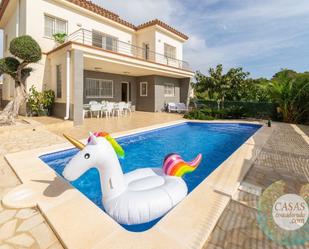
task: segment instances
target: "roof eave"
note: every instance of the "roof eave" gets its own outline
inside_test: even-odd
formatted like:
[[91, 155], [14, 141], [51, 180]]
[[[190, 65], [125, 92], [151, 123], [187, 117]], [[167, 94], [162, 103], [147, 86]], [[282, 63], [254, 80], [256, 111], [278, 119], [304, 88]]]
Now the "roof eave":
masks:
[[2, 18], [8, 5], [9, 1], [10, 0], [3, 0], [0, 7], [0, 22]]

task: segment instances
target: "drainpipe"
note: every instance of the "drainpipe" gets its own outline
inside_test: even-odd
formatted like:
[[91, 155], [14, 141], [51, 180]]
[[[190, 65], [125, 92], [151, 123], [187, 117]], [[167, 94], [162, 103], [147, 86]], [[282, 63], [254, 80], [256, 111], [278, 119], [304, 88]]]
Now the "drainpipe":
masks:
[[68, 120], [69, 119], [70, 111], [70, 80], [71, 66], [70, 68], [71, 60], [71, 56], [70, 51], [67, 51], [66, 54], [66, 117], [65, 115], [64, 120]]
[[17, 0], [17, 4], [16, 15], [16, 37], [19, 37], [19, 33], [20, 17], [20, 0]]

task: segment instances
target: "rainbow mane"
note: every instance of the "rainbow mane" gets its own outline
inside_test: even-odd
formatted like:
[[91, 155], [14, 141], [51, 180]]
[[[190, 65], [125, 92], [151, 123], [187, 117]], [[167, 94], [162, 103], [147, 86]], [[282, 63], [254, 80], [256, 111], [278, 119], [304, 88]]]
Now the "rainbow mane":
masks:
[[[124, 158], [125, 154], [124, 150], [123, 149], [114, 138], [111, 137], [108, 133], [104, 132], [94, 132], [93, 135], [95, 135], [97, 137], [103, 137], [111, 144], [115, 151], [119, 158]], [[91, 138], [90, 136], [88, 139], [88, 143], [90, 142]]]
[[193, 171], [197, 168], [200, 163], [202, 159], [202, 154], [198, 154], [198, 155], [193, 161], [189, 162], [185, 162], [180, 155], [174, 153], [166, 156], [164, 160], [163, 167], [163, 171], [166, 175], [182, 177], [185, 174]]

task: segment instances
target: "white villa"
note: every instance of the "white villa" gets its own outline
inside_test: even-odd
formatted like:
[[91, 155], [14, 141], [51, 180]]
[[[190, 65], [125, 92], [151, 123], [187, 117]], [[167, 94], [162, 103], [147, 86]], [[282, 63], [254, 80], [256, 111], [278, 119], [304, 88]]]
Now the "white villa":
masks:
[[[104, 100], [132, 102], [136, 110], [154, 112], [162, 111], [167, 102], [187, 102], [190, 86], [190, 78], [194, 75], [187, 63], [183, 61], [183, 44], [189, 37], [159, 20], [155, 20], [136, 26], [122, 19], [116, 14], [86, 0], [2, 0], [0, 7], [0, 27], [4, 33], [4, 57], [9, 55], [8, 47], [11, 40], [15, 37], [23, 35], [30, 35], [38, 42], [42, 49], [42, 60], [37, 64], [33, 65], [34, 71], [27, 81], [27, 87], [36, 86], [38, 90], [51, 89], [56, 92], [56, 101], [53, 115], [74, 120], [74, 124], [81, 124], [83, 120], [83, 104], [87, 103], [92, 100], [100, 101]], [[2, 103], [6, 104], [14, 95], [14, 85], [9, 76], [4, 76]], [[67, 33], [67, 38], [63, 44], [57, 43], [52, 35], [57, 33]]]

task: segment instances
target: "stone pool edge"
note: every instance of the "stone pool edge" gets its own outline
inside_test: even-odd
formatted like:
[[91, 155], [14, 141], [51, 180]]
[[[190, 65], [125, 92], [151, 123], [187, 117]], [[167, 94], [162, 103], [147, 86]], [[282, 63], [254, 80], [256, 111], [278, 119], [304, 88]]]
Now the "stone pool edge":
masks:
[[[69, 143], [55, 145], [44, 148], [9, 154], [4, 156], [22, 183], [3, 198], [4, 205], [11, 207], [37, 206], [61, 241], [68, 249], [103, 248], [191, 248], [201, 248], [216, 224], [220, 216], [248, 171], [263, 145], [267, 140], [275, 126], [268, 128], [260, 122], [252, 122], [235, 120], [227, 121], [204, 121], [180, 120], [112, 134], [115, 138], [164, 127], [188, 122], [211, 123], [239, 123], [262, 124], [263, 126], [245, 142], [213, 172], [175, 208], [161, 219], [152, 229], [139, 233], [135, 233], [126, 231], [106, 214], [77, 190], [68, 184], [47, 165], [39, 159], [40, 155], [71, 148]], [[18, 203], [10, 201], [10, 196], [15, 195], [22, 195], [27, 197]]]

